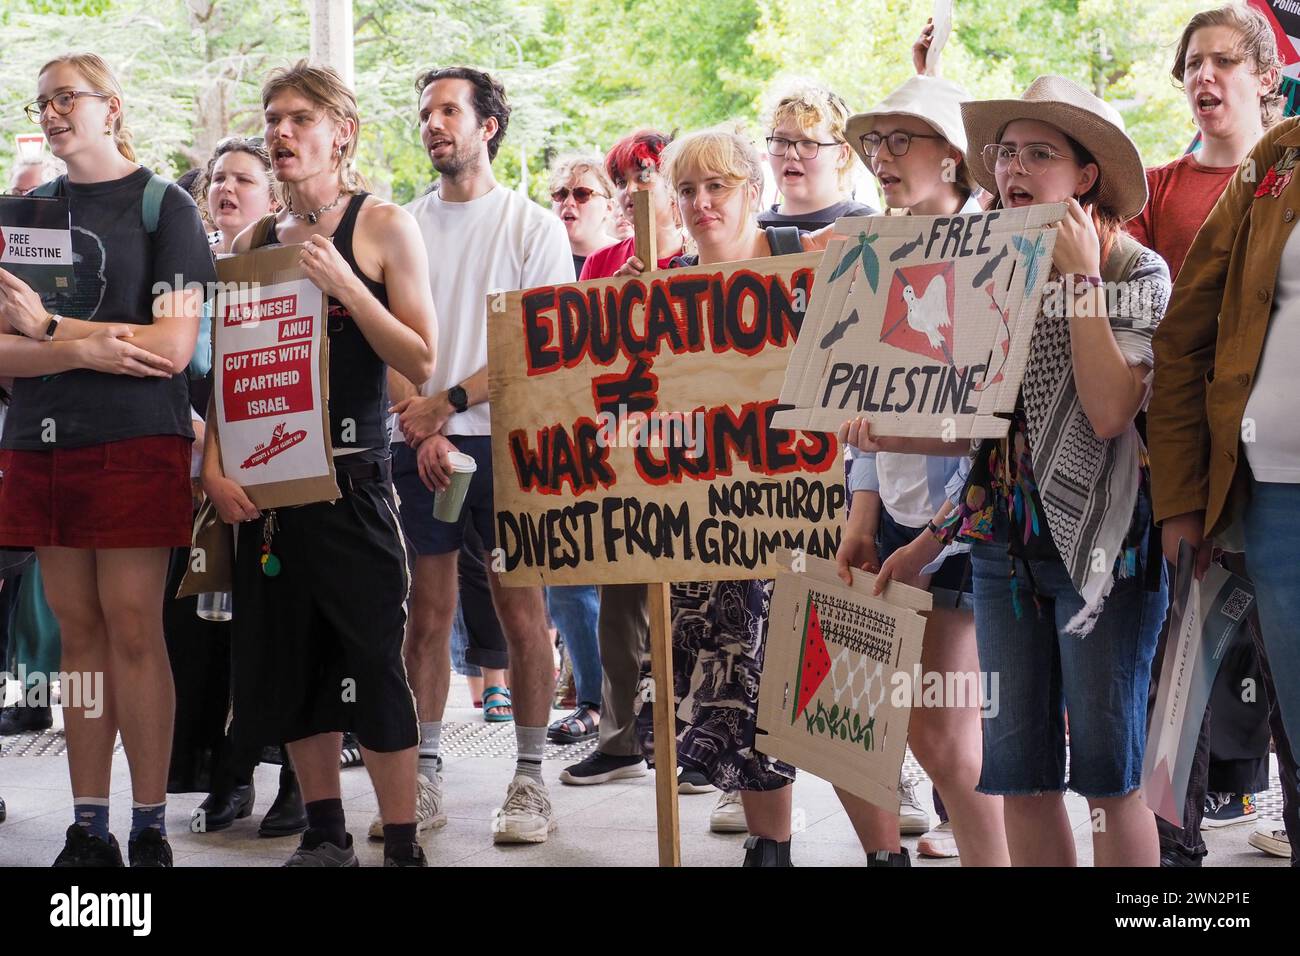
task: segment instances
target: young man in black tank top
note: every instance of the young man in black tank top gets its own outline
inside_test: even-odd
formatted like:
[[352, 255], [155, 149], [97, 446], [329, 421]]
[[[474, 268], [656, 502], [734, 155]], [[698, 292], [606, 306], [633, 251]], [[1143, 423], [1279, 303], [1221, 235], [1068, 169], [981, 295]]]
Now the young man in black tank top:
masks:
[[[282, 564], [277, 577], [262, 575], [256, 559], [267, 523], [238, 484], [223, 474], [218, 447], [210, 439], [205, 450], [204, 487], [226, 522], [242, 523], [235, 572], [234, 732], [274, 743], [286, 739], [307, 804], [309, 828], [287, 866], [358, 866], [344, 822], [339, 781], [340, 730], [355, 730], [386, 822], [384, 865], [425, 865], [416, 837], [416, 716], [401, 657], [407, 588], [406, 555], [393, 497], [384, 426], [386, 366], [418, 381], [431, 375], [434, 356], [434, 315], [423, 244], [414, 220], [400, 208], [358, 192], [351, 168], [359, 125], [354, 96], [335, 72], [302, 63], [274, 73], [262, 87], [267, 139], [283, 208], [270, 231], [253, 225], [235, 240], [236, 254], [268, 241], [304, 246], [299, 262], [312, 281], [330, 297], [330, 417], [341, 500], [278, 511], [274, 516], [272, 548]], [[355, 693], [342, 702], [339, 678], [354, 680]]]

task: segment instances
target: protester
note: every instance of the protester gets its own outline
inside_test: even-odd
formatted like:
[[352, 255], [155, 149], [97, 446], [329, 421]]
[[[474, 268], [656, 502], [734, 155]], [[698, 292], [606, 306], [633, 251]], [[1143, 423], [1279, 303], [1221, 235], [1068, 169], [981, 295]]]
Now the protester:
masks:
[[0, 374], [17, 376], [1, 448], [0, 545], [35, 547], [63, 640], [62, 670], [104, 675], [100, 713], [85, 695], [63, 701], [75, 815], [57, 866], [121, 866], [120, 848], [110, 831], [108, 806], [113, 749], [119, 729], [128, 755], [134, 803], [128, 853], [132, 866], [170, 866], [172, 854], [166, 838], [165, 795], [175, 697], [163, 639], [162, 612], [169, 549], [189, 543], [191, 504], [189, 476], [191, 430], [184, 370], [194, 348], [202, 293], [191, 288], [215, 279], [201, 223], [191, 197], [136, 163], [124, 114], [125, 96], [109, 65], [92, 53], [73, 53], [49, 61], [38, 73], [36, 101], [26, 108], [69, 173], [45, 188], [70, 200], [77, 291], [48, 299], [56, 314], [24, 283], [0, 269]]
[[576, 154], [562, 157], [556, 161], [550, 176], [550, 194], [552, 210], [564, 223], [573, 257], [575, 275], [580, 275], [588, 255], [609, 245], [614, 239], [615, 202], [613, 185], [599, 156]]
[[[757, 716], [757, 691], [762, 669], [766, 619], [771, 592], [771, 581], [713, 581], [672, 585], [674, 712], [679, 723], [678, 760], [683, 772], [696, 771], [721, 791], [739, 791], [749, 837], [746, 842], [745, 866], [791, 866], [791, 786], [795, 768], [760, 753], [754, 746]], [[795, 227], [759, 227], [756, 216], [763, 179], [761, 155], [743, 134], [721, 128], [693, 133], [673, 142], [662, 155], [663, 175], [676, 198], [677, 211], [699, 251], [697, 255], [675, 257], [671, 267], [705, 265], [810, 251], [817, 245]], [[635, 275], [643, 270], [641, 261], [633, 256], [619, 272]], [[642, 739], [642, 749], [648, 752], [652, 742]]]
[[808, 231], [823, 228], [841, 217], [873, 215], [876, 211], [870, 206], [853, 200], [851, 188], [853, 154], [846, 140], [845, 128], [849, 118], [849, 110], [842, 99], [830, 90], [812, 85], [799, 85], [784, 92], [768, 110], [765, 125], [768, 130], [766, 141], [768, 163], [781, 195], [781, 201], [758, 215], [759, 226], [792, 226]]
[[[1196, 550], [1198, 574], [1207, 567], [1215, 548], [1245, 551], [1246, 565], [1254, 584], [1265, 653], [1259, 662], [1271, 672], [1280, 725], [1273, 723], [1289, 832], [1296, 834], [1297, 739], [1300, 734], [1300, 654], [1293, 636], [1297, 605], [1295, 550], [1286, 531], [1296, 511], [1297, 463], [1294, 435], [1296, 345], [1290, 330], [1294, 307], [1295, 207], [1300, 196], [1292, 185], [1292, 169], [1300, 152], [1300, 121], [1290, 118], [1273, 125], [1248, 152], [1237, 176], [1232, 176], [1187, 251], [1165, 325], [1155, 338], [1156, 374], [1147, 424], [1153, 472], [1155, 518], [1160, 522], [1165, 557], [1174, 561], [1181, 539]], [[1278, 849], [1274, 833], [1255, 834], [1269, 847]], [[1263, 76], [1241, 80], [1253, 94]]]
[[[1176, 281], [1193, 239], [1236, 170], [1265, 131], [1280, 118], [1280, 97], [1277, 90], [1282, 64], [1268, 19], [1245, 5], [1231, 4], [1194, 15], [1182, 33], [1170, 72], [1184, 90], [1200, 134], [1200, 148], [1171, 163], [1146, 171], [1150, 198], [1144, 212], [1127, 225], [1134, 238], [1163, 255]], [[1252, 611], [1249, 626], [1253, 640], [1234, 647], [1223, 659], [1203, 721], [1184, 805], [1182, 828], [1158, 817], [1162, 866], [1199, 865], [1208, 851], [1200, 833], [1203, 815], [1208, 828], [1249, 821], [1255, 815], [1253, 790], [1268, 787], [1268, 701], [1276, 697], [1269, 681], [1262, 696], [1243, 702], [1240, 689], [1245, 679], [1258, 684], [1269, 671], [1261, 662], [1258, 615]], [[1167, 624], [1156, 652], [1149, 709], [1153, 709], [1167, 632]], [[1226, 553], [1221, 560], [1233, 573], [1247, 574], [1243, 555]], [[1283, 774], [1284, 806], [1297, 801], [1295, 777]], [[1280, 721], [1273, 729], [1281, 753], [1290, 751]], [[1269, 834], [1274, 827], [1266, 823], [1260, 830]]]
[[[432, 376], [405, 376], [410, 382], [393, 382], [402, 439], [394, 444], [395, 478], [400, 496], [403, 529], [417, 555], [406, 655], [420, 718], [420, 767], [438, 820], [443, 820], [441, 780], [435, 768], [449, 683], [450, 631], [456, 604], [455, 572], [466, 525], [472, 521], [489, 555], [496, 546], [487, 378], [487, 293], [574, 281], [573, 265], [564, 227], [552, 214], [496, 182], [491, 166], [507, 128], [511, 109], [498, 79], [468, 67], [448, 67], [427, 72], [418, 80], [421, 141], [439, 177], [436, 188], [407, 206], [419, 225], [427, 255], [429, 281], [438, 316], [439, 363]], [[555, 673], [541, 587], [503, 587], [495, 570], [488, 570], [493, 601], [508, 644], [512, 681], [511, 694], [518, 752], [515, 775], [491, 825], [496, 843], [545, 842], [556, 821], [541, 773]], [[449, 488], [453, 452], [472, 457], [476, 467], [457, 522], [433, 519], [434, 493]]]
[[[936, 607], [928, 619], [920, 666], [924, 674], [979, 674], [972, 605], [968, 545], [953, 545], [942, 552], [923, 541], [915, 550], [904, 546], [927, 535], [932, 516], [946, 508], [949, 486], [961, 487], [966, 459], [881, 452], [856, 455], [848, 482], [852, 500], [837, 559], [842, 579], [852, 584], [852, 567], [880, 572], [882, 580], [894, 579], [933, 591]], [[935, 76], [912, 76], [873, 109], [853, 117], [846, 124], [852, 146], [879, 181], [888, 207], [910, 215], [948, 215], [981, 211], [973, 195], [960, 105], [970, 98], [961, 87]], [[912, 751], [944, 798], [958, 852], [969, 866], [1009, 864], [1000, 797], [978, 794], [982, 742], [979, 702], [945, 701], [938, 707], [913, 706], [907, 737]], [[843, 790], [836, 789], [873, 865], [909, 866], [909, 854], [899, 843], [900, 819]], [[903, 814], [916, 802], [908, 786], [900, 783]], [[943, 840], [947, 831], [943, 823], [927, 845]], [[921, 835], [928, 831], [928, 818], [920, 808]]]
[[[386, 366], [414, 380], [428, 377], [434, 361], [434, 316], [418, 229], [408, 213], [361, 190], [352, 168], [360, 125], [354, 94], [333, 70], [300, 63], [271, 73], [262, 88], [266, 136], [283, 208], [239, 235], [235, 253], [277, 243], [302, 244], [301, 269], [329, 298], [329, 425], [341, 500], [261, 513], [223, 469], [218, 444], [209, 430], [203, 472], [205, 489], [226, 522], [239, 524], [234, 576], [234, 735], [258, 744], [286, 741], [304, 796], [309, 827], [286, 866], [356, 866], [356, 857], [346, 827], [339, 786], [340, 731], [355, 731], [386, 822], [383, 832], [385, 866], [425, 866], [424, 854], [416, 840], [416, 716], [401, 657], [408, 586], [405, 549], [393, 499], [384, 415]], [[278, 576], [266, 575], [260, 561], [263, 552], [277, 556]], [[340, 694], [345, 678], [356, 693]]]
[[11, 173], [8, 194], [15, 196], [25, 196], [43, 183], [54, 179], [65, 171], [62, 163], [48, 156], [44, 156], [41, 160], [18, 163]]

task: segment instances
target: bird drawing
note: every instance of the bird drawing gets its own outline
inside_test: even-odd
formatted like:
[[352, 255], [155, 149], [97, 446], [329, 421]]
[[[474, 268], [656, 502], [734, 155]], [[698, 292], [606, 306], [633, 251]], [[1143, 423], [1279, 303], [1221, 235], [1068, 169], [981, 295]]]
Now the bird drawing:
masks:
[[952, 360], [941, 330], [951, 325], [947, 304], [947, 283], [943, 274], [937, 274], [919, 298], [910, 282], [902, 288], [902, 297], [907, 307], [906, 321], [911, 328], [926, 335], [931, 348], [941, 350], [951, 365]]

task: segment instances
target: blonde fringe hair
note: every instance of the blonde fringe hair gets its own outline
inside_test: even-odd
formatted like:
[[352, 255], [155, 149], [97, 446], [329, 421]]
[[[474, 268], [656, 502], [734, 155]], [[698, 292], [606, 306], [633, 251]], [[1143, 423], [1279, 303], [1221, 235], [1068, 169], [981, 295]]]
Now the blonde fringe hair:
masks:
[[572, 179], [590, 173], [596, 180], [599, 188], [611, 199], [615, 197], [615, 189], [604, 167], [604, 159], [596, 154], [575, 154], [562, 155], [555, 162], [550, 172], [549, 189], [552, 192], [565, 185]]
[[719, 177], [731, 188], [743, 185], [757, 186], [761, 190], [763, 182], [763, 159], [750, 138], [737, 127], [721, 126], [690, 133], [671, 142], [661, 156], [660, 170], [675, 197], [680, 182], [689, 172], [697, 172], [708, 178]]
[[[290, 66], [276, 69], [267, 78], [262, 87], [262, 101], [264, 110], [273, 97], [286, 90], [296, 92], [325, 112], [328, 117], [340, 125], [351, 119], [354, 125], [353, 135], [342, 147], [342, 154], [334, 157], [340, 188], [345, 192], [355, 192], [368, 188], [368, 182], [354, 167], [361, 127], [356, 96], [333, 68], [313, 65], [303, 58]], [[277, 182], [276, 192], [282, 205], [288, 205], [287, 187]]]
[[137, 161], [132, 144], [132, 134], [125, 122], [125, 95], [115, 73], [105, 60], [96, 54], [88, 52], [74, 52], [60, 55], [45, 63], [38, 72], [38, 77], [53, 67], [63, 65], [70, 66], [80, 74], [92, 91], [116, 98], [119, 104], [119, 111], [112, 128], [114, 143], [120, 154], [133, 163]]
[[[764, 112], [764, 124], [769, 133], [785, 122], [790, 121], [807, 135], [824, 123], [834, 141], [847, 146], [846, 127], [851, 113], [843, 99], [831, 90], [807, 81], [795, 81], [779, 90]], [[843, 160], [838, 170], [840, 187], [844, 190], [851, 184], [854, 157], [851, 150], [844, 150]]]

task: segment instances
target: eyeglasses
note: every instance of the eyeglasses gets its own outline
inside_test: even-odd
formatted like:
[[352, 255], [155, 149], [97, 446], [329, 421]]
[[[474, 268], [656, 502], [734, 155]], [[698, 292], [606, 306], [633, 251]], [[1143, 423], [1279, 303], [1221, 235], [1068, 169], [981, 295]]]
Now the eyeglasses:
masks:
[[985, 146], [982, 151], [982, 157], [987, 170], [991, 173], [1003, 172], [1009, 168], [1013, 159], [1018, 160], [1020, 167], [1026, 175], [1035, 176], [1043, 173], [1053, 160], [1069, 158], [1059, 153], [1047, 144], [1030, 144], [1016, 150], [1001, 144], [992, 143]]
[[825, 143], [809, 140], [802, 140], [794, 141], [781, 137], [771, 136], [766, 138], [767, 150], [770, 155], [780, 157], [787, 156], [791, 147], [794, 146], [798, 159], [811, 160], [817, 156], [821, 147], [832, 147], [840, 145], [838, 141]]
[[874, 132], [864, 134], [859, 138], [867, 158], [873, 158], [878, 154], [883, 144], [891, 155], [897, 158], [906, 155], [910, 149], [911, 141], [916, 138], [945, 139], [936, 134], [918, 134], [897, 130], [882, 136]]
[[33, 123], [39, 124], [47, 105], [53, 106], [55, 113], [61, 116], [67, 116], [75, 106], [76, 97], [89, 96], [99, 98], [111, 98], [109, 94], [97, 92], [72, 90], [61, 92], [50, 98], [44, 99], [38, 99], [25, 106], [24, 110], [29, 120]]
[[598, 195], [604, 198], [609, 198], [607, 194], [585, 187], [576, 187], [571, 190], [567, 187], [562, 187], [551, 193], [551, 198], [554, 203], [559, 204], [567, 200], [571, 193], [577, 204], [584, 205], [594, 196]]

